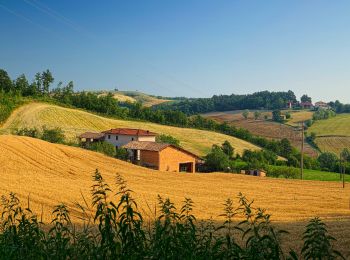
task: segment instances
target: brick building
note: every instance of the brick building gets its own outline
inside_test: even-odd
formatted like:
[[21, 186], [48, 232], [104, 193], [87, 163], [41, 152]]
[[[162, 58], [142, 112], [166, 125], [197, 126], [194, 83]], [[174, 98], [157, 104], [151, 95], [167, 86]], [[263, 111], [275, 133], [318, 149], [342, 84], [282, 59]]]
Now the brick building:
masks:
[[130, 151], [130, 159], [131, 161], [140, 165], [162, 171], [181, 172], [195, 172], [196, 164], [200, 159], [199, 157], [188, 151], [170, 144], [162, 143], [139, 141], [132, 141], [122, 147]]

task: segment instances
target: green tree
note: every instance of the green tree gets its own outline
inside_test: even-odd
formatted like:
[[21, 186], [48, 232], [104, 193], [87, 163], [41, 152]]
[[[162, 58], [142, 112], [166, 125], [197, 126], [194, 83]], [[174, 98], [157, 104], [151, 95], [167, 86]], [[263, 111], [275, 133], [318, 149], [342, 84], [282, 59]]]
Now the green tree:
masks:
[[248, 119], [249, 114], [249, 110], [247, 109], [242, 112], [242, 116], [246, 119]]
[[0, 69], [0, 91], [1, 89], [4, 90], [6, 92], [13, 90], [13, 84], [11, 79], [6, 71], [2, 69]]
[[276, 122], [282, 122], [281, 111], [279, 110], [274, 110], [272, 113], [272, 120]]
[[161, 134], [156, 137], [156, 142], [161, 143], [166, 143], [171, 144], [177, 147], [180, 147], [180, 140], [176, 139], [176, 138], [170, 135]]
[[320, 166], [323, 170], [330, 171], [335, 171], [338, 160], [337, 156], [333, 153], [329, 152], [324, 152], [326, 153], [322, 153], [317, 159], [320, 165]]
[[255, 111], [254, 114], [254, 119], [257, 120], [260, 118], [261, 114], [261, 112], [259, 111]]
[[48, 94], [49, 92], [49, 88], [51, 83], [53, 83], [54, 79], [51, 72], [47, 69], [46, 71], [42, 72], [41, 76], [42, 86], [42, 93], [44, 94]]
[[308, 95], [304, 94], [301, 98], [301, 102], [312, 102], [311, 96], [310, 98]]
[[208, 171], [228, 171], [230, 166], [230, 161], [228, 155], [224, 153], [224, 151], [218, 146], [217, 145], [213, 145], [213, 146], [210, 153], [206, 155], [205, 160], [205, 165]]
[[222, 149], [225, 154], [231, 159], [233, 158], [234, 153], [234, 149], [230, 143], [230, 142], [226, 140], [222, 145]]
[[22, 94], [27, 92], [29, 88], [29, 84], [27, 79], [26, 78], [24, 74], [21, 75], [16, 79], [14, 83], [15, 85], [15, 90], [18, 92], [22, 93]]

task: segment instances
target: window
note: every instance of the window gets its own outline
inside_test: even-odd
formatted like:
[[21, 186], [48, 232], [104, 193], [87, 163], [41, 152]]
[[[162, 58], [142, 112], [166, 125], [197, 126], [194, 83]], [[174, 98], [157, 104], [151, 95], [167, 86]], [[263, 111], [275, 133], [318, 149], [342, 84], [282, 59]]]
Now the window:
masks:
[[134, 141], [134, 138], [131, 138], [132, 141]]
[[118, 140], [118, 136], [116, 136], [116, 140]]
[[111, 135], [108, 135], [108, 139], [112, 138], [111, 137]]

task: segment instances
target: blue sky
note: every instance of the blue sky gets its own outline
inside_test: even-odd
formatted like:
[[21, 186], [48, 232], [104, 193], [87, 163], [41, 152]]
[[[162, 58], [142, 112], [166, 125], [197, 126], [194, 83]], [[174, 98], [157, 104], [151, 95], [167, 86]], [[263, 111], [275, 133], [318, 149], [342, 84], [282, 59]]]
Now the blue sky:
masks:
[[58, 1], [30, 0], [0, 0], [0, 66], [8, 71], [13, 78], [24, 72], [31, 79], [36, 72], [49, 68], [57, 79], [66, 82], [73, 79], [76, 89], [82, 90], [118, 88], [124, 90], [138, 90], [153, 94], [167, 96], [185, 96], [208, 97], [214, 94], [249, 93], [262, 90], [278, 91], [292, 89], [299, 97], [306, 92], [316, 100], [328, 101], [337, 99], [350, 103], [350, 1], [268, 1], [200, 0], [196, 1], [184, 0], [102, 1], [62, 0]]

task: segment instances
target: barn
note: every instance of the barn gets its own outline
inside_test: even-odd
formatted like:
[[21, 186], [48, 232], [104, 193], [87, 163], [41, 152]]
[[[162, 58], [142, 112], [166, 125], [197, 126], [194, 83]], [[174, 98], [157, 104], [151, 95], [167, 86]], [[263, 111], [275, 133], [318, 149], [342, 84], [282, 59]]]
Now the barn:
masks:
[[161, 143], [142, 141], [132, 141], [122, 147], [129, 151], [130, 157], [129, 159], [134, 163], [147, 167], [162, 171], [179, 172], [188, 172], [193, 173], [196, 169], [196, 163], [200, 161], [200, 158], [196, 155], [186, 150], [167, 143]]

